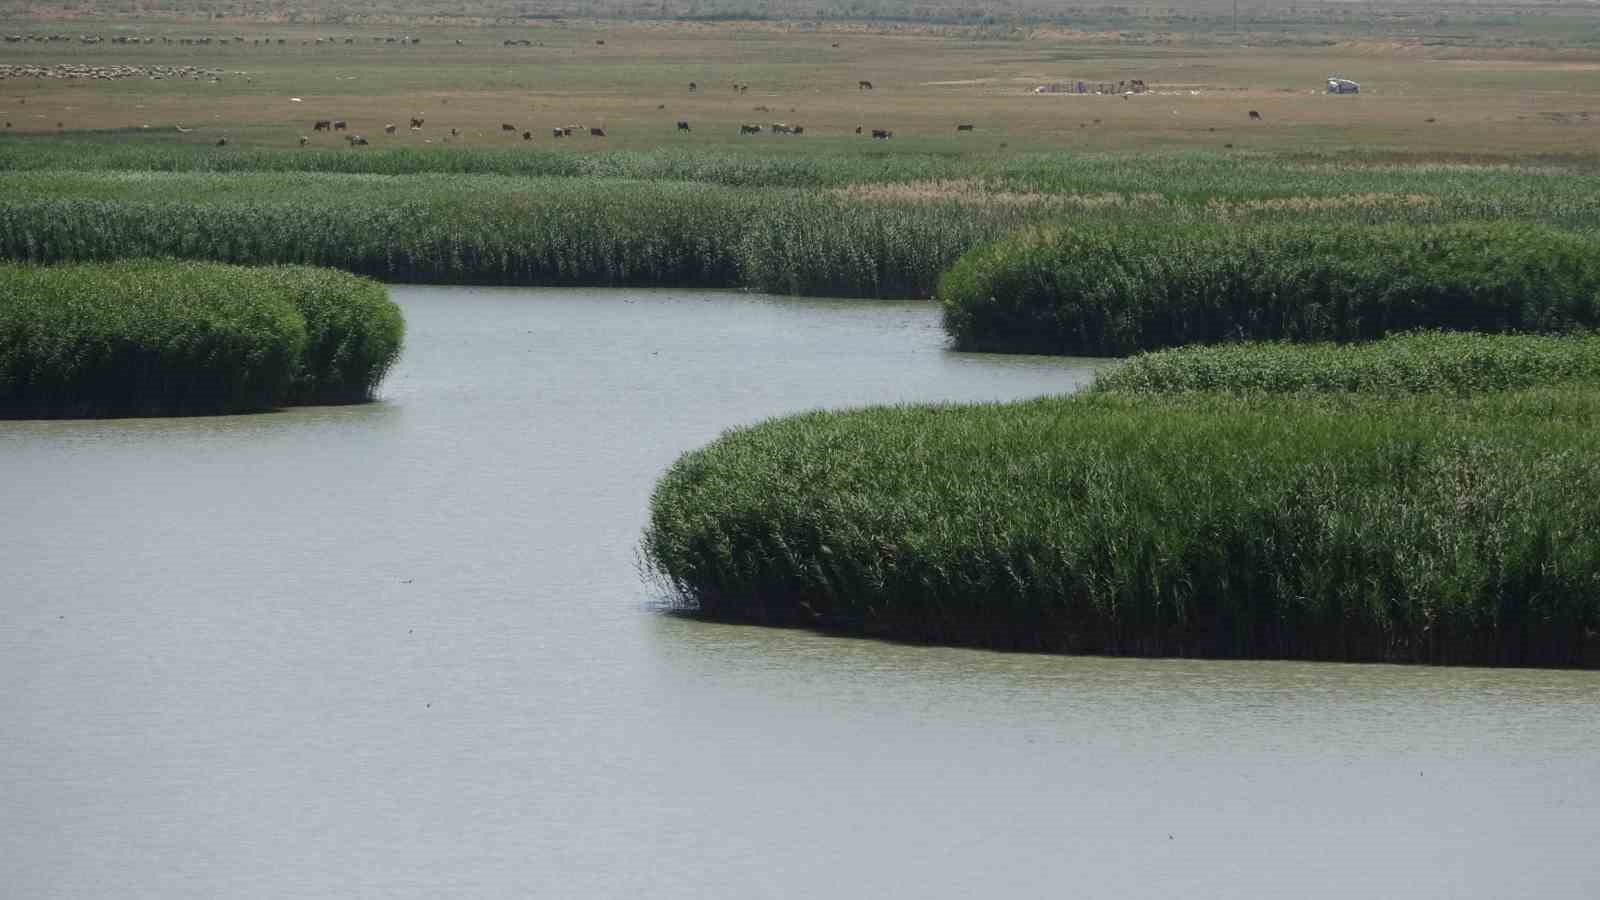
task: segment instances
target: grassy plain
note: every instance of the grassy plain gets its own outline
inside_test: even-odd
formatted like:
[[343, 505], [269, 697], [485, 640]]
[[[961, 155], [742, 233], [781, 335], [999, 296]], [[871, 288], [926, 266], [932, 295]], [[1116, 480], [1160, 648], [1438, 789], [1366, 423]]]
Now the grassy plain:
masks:
[[[1570, 12], [1566, 29], [1539, 29], [1548, 16], [1517, 16], [1516, 27], [1373, 31], [1361, 22], [1301, 20], [1232, 36], [1197, 24], [1189, 31], [1081, 31], [1061, 26], [959, 27], [811, 22], [721, 22], [576, 20], [497, 26], [293, 25], [259, 21], [205, 23], [146, 19], [0, 20], [0, 33], [155, 37], [155, 44], [0, 43], [0, 64], [190, 65], [223, 70], [219, 79], [0, 79], [0, 117], [28, 138], [208, 145], [225, 136], [233, 147], [295, 147], [303, 134], [313, 146], [345, 147], [339, 135], [311, 131], [315, 119], [343, 118], [378, 147], [535, 147], [573, 153], [670, 147], [777, 155], [934, 153], [976, 157], [1031, 151], [1165, 151], [1195, 149], [1249, 153], [1360, 152], [1443, 158], [1594, 158], [1600, 131], [1600, 49], [1590, 42], [1600, 18]], [[1152, 90], [1146, 95], [1034, 95], [1039, 84], [1110, 83], [1142, 78]], [[738, 136], [746, 122], [803, 124], [802, 136]], [[1363, 82], [1358, 96], [1328, 96], [1322, 80], [1334, 72]], [[550, 128], [572, 124], [605, 128], [608, 137], [553, 139]], [[856, 126], [894, 130], [894, 140], [875, 143]], [[420, 45], [385, 42], [401, 33], [419, 36]], [[216, 40], [203, 46], [176, 43], [202, 35]], [[420, 131], [406, 128], [412, 115], [427, 120]], [[506, 39], [529, 40], [534, 46], [505, 47]]]

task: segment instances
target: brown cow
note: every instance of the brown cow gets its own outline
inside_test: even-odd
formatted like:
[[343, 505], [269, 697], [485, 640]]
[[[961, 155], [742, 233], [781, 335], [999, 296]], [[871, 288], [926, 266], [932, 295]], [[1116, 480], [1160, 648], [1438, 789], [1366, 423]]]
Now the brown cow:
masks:
[[313, 130], [314, 132], [331, 130], [331, 120], [318, 120], [314, 122]]
[[858, 90], [870, 90], [874, 89], [872, 83], [867, 80], [860, 80], [858, 83]]
[[502, 123], [500, 127], [502, 132], [516, 132], [517, 129], [515, 125], [508, 123]]
[[957, 132], [969, 132], [974, 131], [974, 125], [970, 124], [957, 124]]

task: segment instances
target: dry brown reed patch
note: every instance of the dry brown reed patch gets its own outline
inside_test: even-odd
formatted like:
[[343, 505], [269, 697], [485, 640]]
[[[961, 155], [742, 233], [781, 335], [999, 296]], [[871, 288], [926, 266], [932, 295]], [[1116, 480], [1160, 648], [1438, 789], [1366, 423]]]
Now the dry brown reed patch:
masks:
[[1054, 194], [1037, 191], [1022, 191], [1010, 189], [998, 182], [982, 178], [949, 179], [894, 183], [865, 183], [835, 189], [832, 193], [842, 198], [859, 202], [887, 204], [929, 204], [950, 203], [973, 208], [1024, 208], [1099, 209], [1111, 207], [1155, 206], [1165, 203], [1165, 198], [1157, 193], [1134, 193], [1106, 192], [1091, 194]]
[[1243, 200], [1209, 199], [1206, 204], [1207, 209], [1221, 213], [1267, 211], [1282, 211], [1303, 212], [1363, 208], [1371, 209], [1418, 208], [1438, 205], [1438, 197], [1421, 194], [1363, 193], [1319, 197], [1299, 196]]

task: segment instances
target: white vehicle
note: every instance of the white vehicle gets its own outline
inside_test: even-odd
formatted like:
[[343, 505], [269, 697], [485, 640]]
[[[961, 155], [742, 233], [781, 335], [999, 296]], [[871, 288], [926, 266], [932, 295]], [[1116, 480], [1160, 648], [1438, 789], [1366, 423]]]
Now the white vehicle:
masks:
[[1327, 93], [1334, 94], [1354, 94], [1360, 92], [1360, 85], [1353, 81], [1341, 77], [1331, 76], [1327, 80]]

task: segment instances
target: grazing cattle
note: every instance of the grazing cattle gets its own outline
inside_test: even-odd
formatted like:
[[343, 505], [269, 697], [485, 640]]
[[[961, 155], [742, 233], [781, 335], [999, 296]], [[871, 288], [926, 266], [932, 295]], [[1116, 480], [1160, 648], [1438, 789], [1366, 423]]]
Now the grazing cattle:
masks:
[[874, 89], [872, 83], [867, 80], [860, 80], [858, 83], [858, 90], [870, 90]]
[[676, 124], [676, 130], [688, 132], [692, 130], [688, 121], [678, 121]]
[[835, 42], [831, 44], [832, 49], [833, 48], [837, 48], [840, 46], [839, 43]]
[[665, 104], [658, 104], [657, 110], [664, 110], [665, 108]]
[[603, 128], [591, 127], [588, 131], [592, 137], [599, 137], [603, 138], [606, 137], [606, 133]]
[[517, 129], [515, 125], [508, 123], [502, 123], [500, 127], [502, 132], [516, 132]]
[[523, 140], [528, 141], [532, 141], [532, 134], [531, 130], [526, 130], [522, 132], [522, 136]]
[[314, 122], [313, 129], [314, 132], [325, 131], [330, 130], [332, 126], [331, 120], [318, 120]]
[[689, 92], [697, 92], [698, 87], [696, 82], [691, 81], [688, 85]]
[[790, 126], [785, 123], [773, 123], [769, 126], [773, 134], [791, 134], [792, 130]]
[[804, 127], [796, 125], [792, 130], [792, 134], [796, 135], [800, 135], [804, 133]]
[[956, 130], [959, 132], [970, 132], [974, 130], [974, 125], [970, 124], [958, 124]]
[[862, 134], [863, 128], [859, 125], [854, 128], [854, 133], [858, 135]]
[[739, 133], [742, 135], [759, 134], [762, 130], [761, 125], [741, 124]]
[[369, 145], [369, 141], [364, 136], [358, 135], [350, 135], [345, 137], [351, 146], [365, 146]]
[[605, 41], [602, 39], [598, 39], [595, 41], [596, 45], [605, 45]]
[[347, 124], [345, 120], [335, 120], [333, 123], [333, 130], [338, 131], [342, 131], [347, 130]]
[[452, 127], [450, 131], [451, 136], [458, 136], [460, 132], [458, 128]]
[[565, 129], [557, 127], [552, 129], [552, 136], [555, 138], [561, 138], [566, 136]]
[[228, 142], [227, 137], [220, 137], [216, 142], [216, 146], [220, 147], [227, 146]]
[[410, 117], [410, 128], [415, 129], [420, 129], [423, 125], [425, 120], [421, 117]]
[[459, 47], [466, 46], [461, 42], [461, 38], [456, 38], [456, 46]]
[[1250, 110], [1248, 114], [1250, 120], [1262, 120], [1262, 115], [1258, 111], [1254, 110]]
[[872, 138], [876, 140], [886, 140], [892, 138], [893, 134], [892, 130], [874, 129], [872, 131]]
[[299, 145], [303, 147], [308, 143], [309, 139], [307, 136], [301, 135], [298, 139]]
[[396, 134], [397, 127], [392, 123], [387, 123], [384, 127], [385, 134], [392, 135]]

